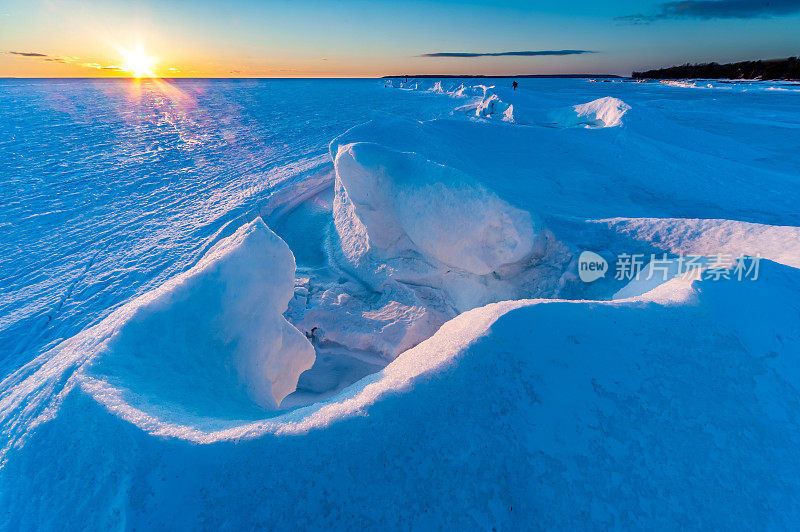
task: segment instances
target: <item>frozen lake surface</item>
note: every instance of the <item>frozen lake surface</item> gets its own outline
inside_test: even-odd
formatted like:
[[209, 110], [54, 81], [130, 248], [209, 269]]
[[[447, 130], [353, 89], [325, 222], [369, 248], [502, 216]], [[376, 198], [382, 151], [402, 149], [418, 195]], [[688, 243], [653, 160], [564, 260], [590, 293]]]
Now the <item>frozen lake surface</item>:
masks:
[[[182, 80], [178, 81], [0, 80], [0, 509], [0, 528], [58, 528], [63, 522], [92, 523], [98, 528], [343, 528], [348, 527], [511, 529], [523, 528], [788, 526], [800, 520], [800, 364], [800, 84], [704, 81], [653, 83], [572, 79], [523, 79], [514, 91], [509, 79], [388, 80]], [[625, 258], [640, 257], [641, 276], [619, 269]], [[584, 256], [607, 269], [595, 278], [586, 278]]]

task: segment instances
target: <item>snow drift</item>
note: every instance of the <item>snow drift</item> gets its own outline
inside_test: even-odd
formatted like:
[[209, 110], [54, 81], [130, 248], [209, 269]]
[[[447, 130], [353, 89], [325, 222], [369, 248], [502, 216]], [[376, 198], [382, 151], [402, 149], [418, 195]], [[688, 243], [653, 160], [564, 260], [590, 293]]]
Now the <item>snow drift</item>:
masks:
[[[652, 527], [670, 518], [694, 527], [734, 527], [744, 521], [786, 525], [800, 518], [793, 502], [800, 493], [798, 477], [796, 390], [800, 388], [800, 374], [792, 354], [800, 348], [797, 336], [782, 334], [800, 327], [798, 301], [782, 296], [800, 289], [798, 270], [766, 263], [760, 282], [683, 283], [682, 279], [638, 299], [615, 302], [519, 301], [494, 304], [464, 313], [381, 371], [324, 403], [221, 431], [203, 431], [130, 416], [129, 408], [120, 414], [148, 432], [129, 427], [79, 393], [70, 395], [61, 413], [0, 472], [15, 488], [0, 491], [0, 504], [17, 510], [3, 518], [11, 528], [55, 527], [64, 520], [141, 528], [157, 523], [169, 529], [182, 526], [239, 527], [258, 520], [287, 531], [301, 524], [336, 529], [354, 520], [395, 523], [398, 528], [431, 528], [443, 522], [455, 528], [524, 528], [534, 521], [545, 528], [601, 526]], [[254, 486], [269, 487], [269, 496], [253, 498]], [[152, 434], [181, 438], [191, 441], [152, 439]], [[309, 485], [324, 495], [309, 498]], [[109, 474], [118, 463], [131, 466]], [[690, 486], [703, 486], [703, 497]], [[40, 469], [46, 455], [51, 467]], [[137, 495], [127, 493], [133, 480]]]

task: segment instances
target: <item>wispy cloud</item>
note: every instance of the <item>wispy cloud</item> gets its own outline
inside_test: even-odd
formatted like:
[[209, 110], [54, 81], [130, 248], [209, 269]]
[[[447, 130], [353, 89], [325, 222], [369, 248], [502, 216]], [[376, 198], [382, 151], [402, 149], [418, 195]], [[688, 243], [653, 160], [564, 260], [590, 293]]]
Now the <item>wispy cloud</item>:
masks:
[[495, 52], [439, 52], [422, 54], [416, 57], [456, 58], [490, 57], [507, 56], [557, 56], [576, 55], [594, 53], [598, 52], [584, 50], [542, 50], [538, 51], [517, 51]]
[[729, 18], [761, 18], [790, 15], [800, 12], [800, 0], [682, 0], [663, 3], [659, 7], [659, 11], [653, 14], [638, 14], [616, 17], [615, 20], [626, 23], [639, 24], [665, 19], [684, 18], [706, 19]]
[[94, 69], [97, 70], [106, 70], [123, 72], [124, 70], [120, 66], [114, 65], [108, 65], [104, 66], [96, 62], [86, 62], [80, 58], [74, 57], [70, 57], [52, 56], [44, 53], [32, 52], [7, 51], [6, 54], [14, 55], [43, 61], [74, 65], [81, 67]]
[[52, 56], [47, 54], [36, 52], [7, 51], [6, 54], [13, 55], [46, 61], [53, 62], [69, 63], [74, 62], [67, 58], [55, 56]]

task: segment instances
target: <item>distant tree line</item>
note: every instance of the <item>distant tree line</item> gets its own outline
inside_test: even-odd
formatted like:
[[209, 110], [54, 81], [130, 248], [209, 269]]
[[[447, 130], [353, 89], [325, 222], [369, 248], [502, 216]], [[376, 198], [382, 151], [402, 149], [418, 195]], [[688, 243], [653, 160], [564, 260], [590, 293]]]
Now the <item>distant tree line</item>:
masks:
[[800, 80], [800, 60], [796, 56], [784, 59], [749, 61], [721, 64], [715, 62], [699, 64], [687, 64], [642, 72], [633, 72], [631, 77], [639, 79], [687, 79], [691, 78], [714, 79], [727, 79]]

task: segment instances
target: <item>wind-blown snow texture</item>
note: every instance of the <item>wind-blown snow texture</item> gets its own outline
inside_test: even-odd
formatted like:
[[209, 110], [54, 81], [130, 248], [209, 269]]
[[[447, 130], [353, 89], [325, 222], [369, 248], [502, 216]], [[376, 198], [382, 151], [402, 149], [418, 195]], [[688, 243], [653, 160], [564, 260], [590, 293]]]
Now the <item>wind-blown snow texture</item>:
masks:
[[[198, 82], [152, 87], [135, 99], [123, 83], [70, 82], [53, 93], [42, 81], [0, 84], [0, 105], [11, 140], [0, 144], [4, 228], [0, 325], [4, 378], [0, 386], [0, 524], [4, 529], [141, 528], [464, 528], [473, 529], [790, 527], [800, 519], [800, 364], [800, 176], [798, 95], [789, 84], [721, 84], [595, 83], [585, 80], [523, 80], [514, 92], [505, 80], [418, 80], [381, 82]], [[609, 258], [624, 253], [761, 255], [758, 280], [698, 280], [683, 275], [663, 283], [616, 280], [611, 275], [587, 285], [577, 277], [577, 255], [587, 249]], [[91, 202], [81, 189], [93, 170], [103, 176]], [[68, 155], [62, 168], [44, 155], [61, 144]], [[75, 138], [46, 129], [47, 118], [60, 120]], [[104, 140], [91, 148], [79, 144], [87, 131]], [[39, 135], [45, 145], [22, 149], [26, 135]], [[271, 115], [275, 109], [294, 109], [295, 117]], [[367, 104], [388, 114], [363, 115]]]

